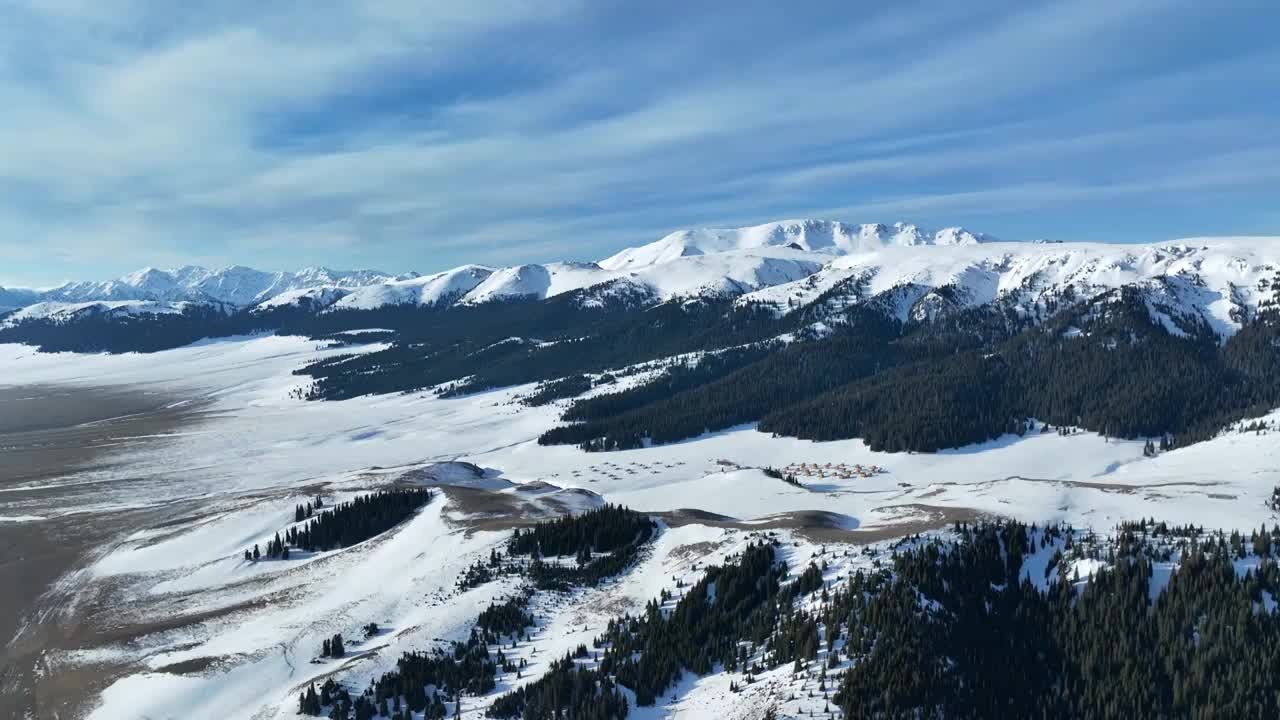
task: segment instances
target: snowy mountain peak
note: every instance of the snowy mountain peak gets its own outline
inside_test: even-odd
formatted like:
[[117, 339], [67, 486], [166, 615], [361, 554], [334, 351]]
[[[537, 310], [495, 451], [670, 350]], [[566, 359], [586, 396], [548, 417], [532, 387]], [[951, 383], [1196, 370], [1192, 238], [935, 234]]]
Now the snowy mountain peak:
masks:
[[773, 285], [742, 296], [738, 302], [773, 307], [779, 314], [811, 307], [810, 316], [837, 323], [843, 311], [853, 305], [869, 302], [901, 320], [934, 319], [951, 310], [999, 304], [1026, 318], [1045, 317], [1055, 309], [1129, 288], [1148, 300], [1152, 316], [1179, 333], [1187, 323], [1207, 328], [1222, 338], [1229, 337], [1260, 310], [1280, 300], [1280, 243], [1268, 238], [1215, 238], [1196, 243], [1184, 241], [1151, 245], [1084, 243], [1018, 243], [984, 244], [980, 237], [957, 228], [936, 233], [929, 248], [886, 246], [877, 251], [838, 257], [802, 281]]
[[157, 303], [194, 302], [227, 304], [236, 307], [248, 307], [271, 299], [285, 292], [325, 287], [351, 289], [394, 280], [396, 276], [373, 270], [338, 271], [319, 267], [307, 268], [297, 273], [263, 271], [241, 265], [232, 265], [213, 270], [198, 266], [188, 265], [168, 270], [146, 267], [109, 281], [85, 281], [68, 283], [44, 292], [27, 291], [23, 294], [9, 296], [21, 298], [24, 305], [46, 302], [69, 303], [137, 301]]
[[768, 247], [785, 247], [831, 255], [844, 255], [875, 251], [890, 246], [945, 245], [975, 244], [993, 241], [990, 237], [957, 227], [948, 228], [935, 232], [907, 223], [855, 225], [837, 221], [813, 219], [790, 219], [741, 228], [725, 229], [706, 228], [677, 230], [653, 243], [626, 249], [600, 262], [601, 267], [612, 270], [637, 268], [669, 262], [676, 258]]
[[146, 267], [128, 274], [120, 278], [121, 282], [139, 287], [147, 284], [154, 283], [172, 284], [173, 280], [172, 276], [167, 272], [151, 267]]
[[981, 233], [972, 233], [961, 226], [944, 228], [936, 233], [934, 237], [934, 245], [968, 245], [994, 242], [993, 238]]
[[413, 305], [432, 306], [459, 299], [474, 289], [495, 272], [492, 268], [476, 265], [466, 265], [432, 275], [403, 277], [387, 282], [368, 285], [357, 289], [336, 303], [336, 307], [342, 309], [371, 309], [389, 305]]
[[129, 308], [177, 307], [184, 303], [221, 305], [227, 311], [242, 309], [370, 310], [390, 305], [465, 306], [516, 300], [535, 301], [571, 293], [584, 306], [647, 303], [707, 297], [736, 297], [786, 313], [822, 300], [838, 315], [838, 308], [866, 301], [882, 305], [900, 319], [941, 317], [955, 309], [999, 302], [1029, 316], [1116, 288], [1137, 286], [1169, 317], [1194, 317], [1225, 338], [1263, 304], [1275, 303], [1280, 282], [1280, 240], [1261, 238], [1195, 238], [1150, 245], [1070, 243], [1003, 243], [956, 225], [933, 231], [906, 222], [854, 224], [816, 219], [792, 219], [733, 229], [683, 229], [649, 244], [630, 248], [599, 262], [555, 262], [494, 268], [471, 264], [424, 276], [314, 266], [291, 272], [266, 272], [239, 265], [212, 270], [192, 265], [168, 270], [146, 267], [111, 281], [70, 283], [47, 291], [0, 289], [0, 314], [34, 307], [16, 318], [82, 310], [93, 303], [119, 314]]

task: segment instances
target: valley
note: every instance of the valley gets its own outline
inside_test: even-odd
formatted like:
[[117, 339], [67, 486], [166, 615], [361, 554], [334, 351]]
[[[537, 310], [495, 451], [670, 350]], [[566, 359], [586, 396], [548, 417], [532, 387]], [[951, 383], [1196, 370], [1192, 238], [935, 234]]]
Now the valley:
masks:
[[1110, 2], [660, 3], [543, 2], [20, 0], [4, 3], [0, 40], [0, 720], [1275, 720], [1280, 714], [1280, 101], [1279, 3]]
[[[327, 345], [303, 338], [264, 336], [217, 341], [153, 354], [93, 355], [41, 354], [19, 346], [0, 347], [12, 397], [64, 391], [89, 407], [96, 391], [108, 399], [143, 386], [164, 401], [122, 406], [132, 420], [106, 434], [114, 444], [63, 469], [42, 468], [50, 487], [94, 487], [94, 492], [44, 504], [28, 495], [4, 493], [0, 516], [42, 518], [5, 523], [20, 528], [27, 547], [65, 547], [71, 573], [60, 578], [56, 595], [22, 616], [17, 658], [31, 664], [5, 692], [33, 712], [88, 712], [89, 717], [194, 715], [292, 717], [299, 687], [330, 676], [357, 688], [407, 650], [432, 648], [438, 638], [462, 638], [475, 607], [514, 589], [511, 578], [460, 591], [454, 585], [465, 569], [503, 545], [512, 528], [611, 502], [654, 514], [663, 525], [651, 555], [599, 590], [537, 601], [538, 626], [523, 657], [541, 664], [591, 640], [608, 618], [642, 605], [679, 576], [691, 583], [705, 565], [761, 536], [785, 540], [795, 564], [832, 544], [859, 552], [914, 534], [997, 517], [1106, 529], [1139, 516], [1212, 527], [1253, 527], [1274, 518], [1267, 501], [1280, 476], [1271, 462], [1273, 435], [1241, 431], [1147, 458], [1141, 441], [1036, 431], [936, 453], [877, 453], [858, 440], [818, 442], [771, 436], [746, 425], [680, 443], [599, 454], [536, 442], [570, 400], [532, 407], [518, 402], [534, 384], [451, 398], [426, 392], [316, 403], [291, 392], [306, 380], [295, 368], [339, 353], [376, 352], [381, 346]], [[296, 505], [318, 494], [335, 501], [404, 483], [441, 488], [441, 497], [404, 525], [354, 547], [296, 559], [245, 563], [245, 543], [264, 543], [292, 520]], [[725, 706], [727, 678], [682, 683], [660, 712], [701, 718], [712, 707], [735, 707], [747, 718], [753, 705]], [[375, 641], [354, 642], [343, 660], [312, 662], [321, 638], [373, 621], [383, 630]], [[868, 477], [849, 472], [802, 476], [800, 488], [764, 474], [763, 467], [824, 466], [880, 468]], [[783, 700], [788, 683], [780, 676], [753, 690]], [[196, 403], [181, 416], [164, 415], [175, 396]], [[92, 392], [74, 384], [90, 375], [115, 382]], [[93, 527], [74, 545], [58, 538], [76, 526]], [[475, 716], [491, 698], [464, 701], [463, 716]], [[52, 578], [32, 576], [33, 587]]]
[[[1152, 560], [1166, 577], [1205, 571], [1200, 547], [1230, 547], [1239, 582], [1215, 585], [1221, 603], [1273, 597], [1269, 548], [1280, 472], [1273, 460], [1280, 405], [1275, 241], [1202, 240], [1139, 247], [1004, 243], [964, 230], [791, 221], [735, 230], [682, 231], [595, 263], [455, 270], [423, 278], [362, 272], [145, 271], [104, 286], [82, 283], [11, 313], [0, 328], [0, 536], [10, 545], [2, 600], [9, 616], [1, 705], [15, 718], [285, 718], [317, 714], [360, 719], [547, 716], [566, 710], [632, 717], [851, 717], [883, 700], [900, 709], [949, 706], [936, 689], [953, 681], [968, 689], [970, 709], [1003, 701], [1060, 713], [1093, 699], [999, 689], [984, 653], [912, 688], [883, 653], [910, 653], [1003, 616], [1006, 601], [1054, 615], [1039, 651], [1083, 662], [1071, 640], [1078, 617], [1044, 604], [1060, 593], [1099, 593], [1098, 608], [1120, 600], [1089, 573], [1128, 572], [1115, 555]], [[949, 579], [941, 594], [925, 559], [967, 556], [1001, 593]], [[900, 611], [886, 591], [931, 594], [919, 623], [875, 624]], [[644, 529], [632, 543], [592, 522], [613, 512]], [[1025, 683], [1061, 689], [1077, 670], [1027, 675]], [[734, 613], [713, 603], [721, 579], [741, 590]], [[987, 620], [935, 611], [975, 600], [989, 609]], [[860, 620], [831, 613], [871, 611], [848, 599], [857, 587], [880, 610]], [[666, 636], [671, 623], [706, 645], [701, 652]], [[879, 650], [861, 633], [908, 633]], [[879, 683], [904, 693], [875, 699], [865, 693]], [[1178, 648], [1154, 643], [1141, 651], [1174, 657]], [[1011, 565], [1000, 571], [989, 562], [995, 546]], [[717, 609], [700, 621], [698, 601]]]

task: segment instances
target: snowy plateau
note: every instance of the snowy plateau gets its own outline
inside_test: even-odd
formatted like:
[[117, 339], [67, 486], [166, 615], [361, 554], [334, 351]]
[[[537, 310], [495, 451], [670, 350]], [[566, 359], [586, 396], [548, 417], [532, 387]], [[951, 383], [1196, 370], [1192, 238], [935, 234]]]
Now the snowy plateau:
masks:
[[[526, 591], [527, 579], [506, 573], [475, 584], [459, 580], [506, 549], [514, 529], [615, 504], [653, 517], [657, 532], [623, 570], [596, 584], [532, 591], [527, 606], [536, 623], [499, 647], [519, 671], [498, 671], [494, 688], [446, 699], [448, 717], [485, 718], [500, 696], [536, 682], [583, 644], [589, 668], [611, 619], [673, 609], [711, 566], [734, 561], [754, 542], [771, 541], [792, 582], [813, 562], [826, 589], [891, 565], [892, 553], [934, 537], [952, 538], [958, 525], [1002, 518], [1108, 536], [1123, 522], [1145, 518], [1244, 533], [1278, 521], [1271, 494], [1280, 484], [1275, 408], [1224, 425], [1210, 439], [1152, 453], [1147, 437], [1117, 438], [1094, 429], [1049, 432], [1041, 418], [1026, 417], [1026, 431], [935, 452], [879, 452], [857, 438], [814, 442], [739, 424], [675, 442], [599, 452], [539, 441], [575, 400], [639, 387], [660, 375], [673, 359], [624, 362], [590, 377], [591, 388], [541, 404], [525, 402], [545, 380], [450, 394], [435, 386], [327, 400], [308, 399], [305, 367], [394, 351], [394, 333], [374, 325], [324, 337], [267, 332], [211, 338], [155, 352], [44, 352], [17, 342], [0, 345], [0, 537], [49, 571], [14, 573], [15, 585], [0, 697], [16, 718], [146, 718], [298, 718], [301, 694], [330, 679], [357, 696], [405, 656], [468, 640], [481, 610]], [[850, 306], [875, 306], [897, 323], [938, 323], [967, 309], [992, 307], [1033, 327], [1072, 303], [1103, 306], [1122, 291], [1134, 292], [1155, 326], [1176, 338], [1208, 337], [1220, 345], [1276, 305], [1280, 284], [1280, 238], [1188, 238], [1147, 245], [1005, 242], [968, 230], [796, 220], [738, 229], [683, 230], [594, 262], [461, 267], [429, 275], [312, 269], [290, 274], [244, 268], [145, 270], [108, 282], [78, 282], [47, 290], [0, 290], [1, 323], [12, 329], [32, 320], [67, 322], [91, 312], [135, 322], [200, 307], [250, 314], [297, 307], [319, 316], [402, 307], [459, 310], [497, 303], [571, 298], [575, 306], [652, 308], [707, 299], [800, 319], [780, 347], [837, 334]], [[838, 717], [827, 672], [845, 672], [854, 663], [824, 643], [811, 663], [764, 666], [744, 685], [744, 669], [687, 670], [650, 705], [625, 688], [631, 718]], [[297, 525], [297, 509], [319, 497], [329, 507], [390, 487], [432, 488], [435, 498], [390, 529], [346, 546], [257, 561], [244, 555]], [[1041, 539], [1021, 573], [1029, 582], [1088, 582], [1108, 562], [1106, 552], [1049, 566], [1061, 540]], [[1177, 553], [1157, 563], [1152, 590], [1179, 565]], [[323, 657], [321, 647], [336, 633], [347, 639], [342, 657]], [[819, 611], [826, 592], [795, 598], [796, 608]], [[780, 480], [773, 469], [787, 468], [799, 482]], [[702, 353], [677, 358], [696, 366]]]

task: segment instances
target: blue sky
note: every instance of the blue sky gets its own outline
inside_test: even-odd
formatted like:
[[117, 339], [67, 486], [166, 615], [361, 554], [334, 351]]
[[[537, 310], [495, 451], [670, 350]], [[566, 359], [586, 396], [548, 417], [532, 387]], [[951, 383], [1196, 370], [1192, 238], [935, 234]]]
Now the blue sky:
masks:
[[459, 264], [598, 258], [688, 225], [735, 226], [792, 217], [964, 226], [1011, 239], [1146, 241], [1207, 234], [1280, 234], [1280, 3], [1125, 0], [861, 3], [365, 0], [186, 3], [136, 0], [0, 0], [0, 285], [36, 285], [111, 277], [142, 266], [242, 263], [276, 270], [312, 265], [431, 271]]

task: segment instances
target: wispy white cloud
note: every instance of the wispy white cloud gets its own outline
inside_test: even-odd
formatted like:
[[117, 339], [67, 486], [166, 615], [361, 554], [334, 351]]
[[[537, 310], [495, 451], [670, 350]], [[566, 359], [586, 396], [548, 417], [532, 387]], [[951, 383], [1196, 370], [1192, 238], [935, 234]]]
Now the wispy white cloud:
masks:
[[[0, 256], [10, 261], [3, 274], [39, 283], [68, 274], [190, 260], [289, 266], [318, 262], [432, 270], [451, 263], [596, 257], [689, 223], [742, 223], [819, 211], [853, 220], [990, 221], [993, 231], [1023, 227], [1012, 215], [1029, 208], [1069, 211], [1076, 229], [1083, 209], [1097, 210], [1099, 228], [1117, 211], [1111, 198], [1196, 192], [1198, 185], [1247, 190], [1273, 180], [1258, 151], [1280, 144], [1273, 129], [1280, 101], [1258, 97], [1270, 46], [1261, 36], [1178, 52], [1163, 34], [1222, 21], [1223, 11], [1177, 1], [1036, 3], [899, 3], [871, 13], [840, 4], [784, 10], [772, 2], [690, 7], [660, 3], [640, 11], [597, 3], [346, 1], [174, 5], [144, 0], [11, 0], [0, 42], [0, 193]], [[1229, 209], [1231, 216], [1268, 217], [1252, 205]], [[1200, 107], [1186, 100], [1195, 92], [1215, 100]], [[1051, 212], [1036, 235], [1056, 233]]]

